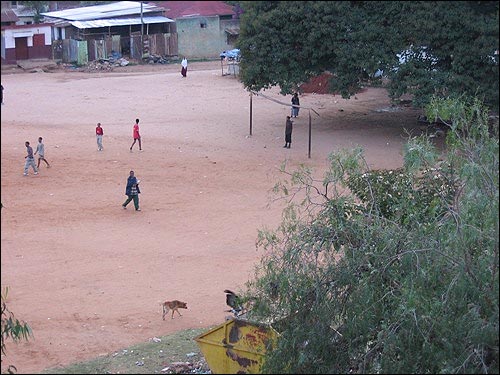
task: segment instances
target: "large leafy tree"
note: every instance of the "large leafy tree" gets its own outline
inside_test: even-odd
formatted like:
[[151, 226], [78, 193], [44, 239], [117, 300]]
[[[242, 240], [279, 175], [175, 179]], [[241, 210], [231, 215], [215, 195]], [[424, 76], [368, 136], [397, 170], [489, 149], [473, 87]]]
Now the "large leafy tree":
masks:
[[498, 108], [498, 93], [499, 3], [495, 1], [341, 1], [269, 1], [249, 2], [243, 1], [242, 5], [244, 12], [241, 17], [241, 30], [238, 42], [243, 57], [240, 71], [243, 84], [249, 89], [258, 90], [278, 85], [284, 94], [289, 94], [311, 77], [327, 71], [334, 73], [330, 88], [348, 98], [368, 81], [374, 82], [381, 71], [389, 80], [388, 90], [391, 96], [395, 98], [405, 93], [415, 94], [415, 104], [424, 106], [433, 95], [449, 96], [465, 94], [480, 96], [489, 105]]
[[404, 167], [397, 170], [369, 170], [361, 149], [339, 151], [330, 155], [331, 163], [322, 180], [316, 180], [315, 173], [305, 166], [291, 172], [283, 165], [286, 179], [275, 186], [290, 202], [280, 227], [275, 231], [264, 230], [259, 233], [258, 247], [265, 251], [254, 278], [248, 284], [244, 299], [254, 298], [250, 319], [269, 322], [281, 335], [266, 357], [264, 371], [268, 373], [499, 373], [499, 169], [498, 122], [490, 124], [487, 112], [478, 100], [468, 102], [433, 100], [427, 108], [429, 116], [450, 118], [452, 122], [447, 138], [447, 155], [441, 155], [426, 137], [411, 138], [406, 146]]

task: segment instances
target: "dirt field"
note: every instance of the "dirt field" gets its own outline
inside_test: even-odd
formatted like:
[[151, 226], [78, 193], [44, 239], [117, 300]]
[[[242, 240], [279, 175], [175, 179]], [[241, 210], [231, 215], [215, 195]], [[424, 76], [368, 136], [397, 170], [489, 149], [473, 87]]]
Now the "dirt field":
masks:
[[[1, 201], [4, 206], [1, 217], [1, 284], [10, 288], [9, 308], [33, 327], [34, 339], [17, 345], [9, 343], [1, 370], [11, 363], [17, 365], [19, 373], [34, 373], [46, 368], [92, 358], [159, 335], [222, 323], [227, 314], [223, 289], [238, 291], [251, 276], [261, 254], [254, 248], [258, 229], [276, 227], [281, 219], [282, 203], [272, 201], [271, 189], [279, 177], [278, 167], [286, 159], [292, 167], [304, 163], [314, 167], [320, 177], [327, 165], [327, 156], [332, 150], [359, 145], [365, 149], [368, 163], [375, 168], [394, 168], [402, 165], [402, 147], [407, 135], [404, 128], [418, 130], [417, 111], [406, 107], [392, 108], [385, 91], [378, 88], [369, 89], [348, 101], [332, 95], [305, 94], [300, 97], [302, 106], [313, 107], [321, 116], [312, 115], [312, 151], [308, 159], [308, 113], [303, 109], [295, 120], [291, 149], [284, 149], [284, 127], [289, 108], [260, 97], [253, 97], [253, 135], [249, 135], [249, 95], [234, 76], [222, 76], [219, 62], [190, 63], [187, 78], [181, 78], [180, 64], [124, 68], [105, 73], [64, 72], [11, 74], [2, 71], [5, 104], [1, 108]], [[39, 175], [23, 176], [26, 139], [35, 149], [39, 135], [43, 137], [50, 169], [42, 162]], [[140, 212], [135, 212], [131, 203], [126, 211], [122, 209], [126, 180], [131, 169], [141, 181]], [[166, 299], [179, 299], [187, 302], [189, 309], [182, 311], [183, 316], [162, 321], [159, 302]], [[144, 151], [129, 152], [134, 118], [139, 118]], [[100, 121], [104, 130], [104, 151], [97, 152], [95, 127]], [[290, 98], [272, 90], [264, 92], [268, 96], [290, 104]]]

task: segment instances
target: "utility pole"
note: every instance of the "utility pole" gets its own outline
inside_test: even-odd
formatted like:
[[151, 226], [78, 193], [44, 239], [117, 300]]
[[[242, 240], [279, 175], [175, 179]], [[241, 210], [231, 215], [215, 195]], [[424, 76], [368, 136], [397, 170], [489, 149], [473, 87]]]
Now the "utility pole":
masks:
[[144, 50], [144, 31], [143, 12], [143, 1], [141, 1], [141, 8], [140, 12], [141, 20], [141, 49], [140, 47], [141, 55], [141, 64], [143, 60]]
[[252, 101], [252, 97], [253, 95], [251, 91], [250, 92], [250, 127], [249, 132], [251, 137], [252, 133], [252, 122], [253, 112]]

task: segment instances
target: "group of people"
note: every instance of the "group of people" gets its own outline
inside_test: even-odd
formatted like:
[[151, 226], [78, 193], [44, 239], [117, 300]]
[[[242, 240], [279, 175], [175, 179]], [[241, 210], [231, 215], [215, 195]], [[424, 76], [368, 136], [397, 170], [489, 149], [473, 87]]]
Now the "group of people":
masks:
[[[140, 180], [137, 179], [134, 174], [134, 171], [130, 171], [126, 186], [125, 195], [127, 195], [127, 199], [122, 205], [123, 209], [126, 209], [128, 204], [133, 200], [135, 209], [137, 211], [141, 211], [139, 204], [139, 196], [140, 192], [139, 185]], [[133, 127], [133, 142], [130, 148], [130, 152], [134, 151], [133, 150], [133, 146], [138, 142], [139, 150], [142, 151], [141, 139], [139, 125], [140, 120], [137, 118]], [[100, 122], [96, 125], [96, 136], [98, 151], [103, 151], [103, 143], [102, 143], [104, 132]]]
[[[38, 174], [38, 170], [40, 167], [41, 160], [45, 162], [48, 168], [50, 168], [50, 164], [48, 162], [45, 158], [45, 150], [42, 137], [38, 137], [38, 144], [35, 152], [33, 154], [33, 149], [30, 145], [30, 141], [26, 141], [25, 143], [27, 154], [25, 157], [25, 163], [23, 176], [27, 176], [29, 169], [31, 166], [36, 176]], [[38, 153], [38, 162], [35, 166], [35, 157]]]
[[[24, 170], [24, 176], [28, 176], [29, 167], [31, 167], [37, 176], [41, 161], [45, 162], [48, 169], [51, 166], [45, 158], [45, 150], [42, 137], [39, 137], [37, 147], [34, 153], [29, 141], [25, 142], [27, 152]], [[130, 171], [126, 186], [125, 195], [128, 197], [122, 205], [123, 209], [126, 209], [128, 204], [133, 200], [136, 211], [141, 211], [139, 204], [139, 197], [140, 191], [139, 186], [140, 180], [136, 179], [134, 171]], [[284, 148], [291, 148], [291, 139], [293, 127], [293, 122], [290, 117], [298, 117], [300, 104], [298, 96], [296, 92], [292, 98], [291, 116], [286, 116], [285, 133], [285, 143]], [[133, 126], [133, 142], [129, 148], [131, 153], [134, 145], [138, 142], [139, 150], [142, 151], [142, 147], [139, 126], [140, 121], [137, 117]], [[103, 138], [104, 132], [100, 122], [96, 125], [96, 136], [98, 151], [103, 151]], [[182, 65], [182, 74], [184, 78], [187, 71], [187, 59], [186, 66]], [[38, 154], [38, 164], [35, 165], [34, 157]]]
[[[142, 151], [141, 136], [140, 132], [139, 131], [139, 119], [137, 118], [136, 117], [134, 126], [132, 132], [132, 136], [134, 139], [131, 146], [130, 147], [130, 152], [132, 152], [132, 148], [133, 148], [136, 142], [139, 142], [139, 151]], [[104, 134], [104, 131], [102, 127], [100, 122], [98, 122], [96, 127], [95, 130], [95, 134], [97, 142], [97, 151], [102, 151], [104, 148], [102, 144], [102, 138]]]
[[[50, 168], [50, 164], [45, 158], [45, 148], [42, 137], [38, 137], [38, 143], [35, 153], [29, 141], [25, 142], [27, 155], [25, 157], [24, 176], [28, 176], [30, 166], [33, 169], [34, 175], [38, 175], [38, 169], [39, 171], [41, 161], [45, 162], [48, 168]], [[127, 196], [127, 200], [122, 205], [123, 209], [126, 209], [128, 204], [132, 201], [134, 202], [135, 211], [141, 211], [139, 205], [139, 198], [138, 194], [140, 194], [139, 184], [140, 180], [135, 177], [134, 171], [130, 171], [127, 181], [125, 193]], [[139, 119], [136, 119], [133, 128], [133, 142], [130, 148], [131, 153], [134, 145], [138, 141], [140, 150], [142, 151], [141, 138], [139, 130]], [[102, 141], [104, 132], [101, 123], [97, 123], [96, 132], [98, 151], [103, 151], [103, 145]], [[38, 164], [35, 163], [35, 157], [38, 153]]]
[[[134, 125], [133, 126], [133, 142], [131, 146], [130, 147], [130, 151], [131, 153], [136, 142], [138, 142], [140, 152], [142, 149], [141, 138], [140, 134], [139, 125], [140, 120], [137, 118]], [[100, 122], [98, 122], [95, 131], [98, 151], [102, 151], [103, 149], [103, 138], [104, 132]]]

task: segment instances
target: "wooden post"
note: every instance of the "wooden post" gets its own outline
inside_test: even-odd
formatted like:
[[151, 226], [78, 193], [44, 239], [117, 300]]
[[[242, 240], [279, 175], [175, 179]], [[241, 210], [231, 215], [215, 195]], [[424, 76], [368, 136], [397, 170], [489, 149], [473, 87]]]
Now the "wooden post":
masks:
[[143, 63], [144, 47], [144, 31], [143, 12], [143, 2], [141, 1], [140, 13], [141, 21], [141, 36], [140, 59], [140, 63]]
[[309, 137], [308, 154], [308, 158], [311, 158], [311, 139], [312, 129], [311, 116], [311, 112], [309, 109]]
[[252, 104], [252, 97], [253, 95], [251, 91], [250, 94], [250, 135], [252, 135], [252, 111], [253, 113]]

